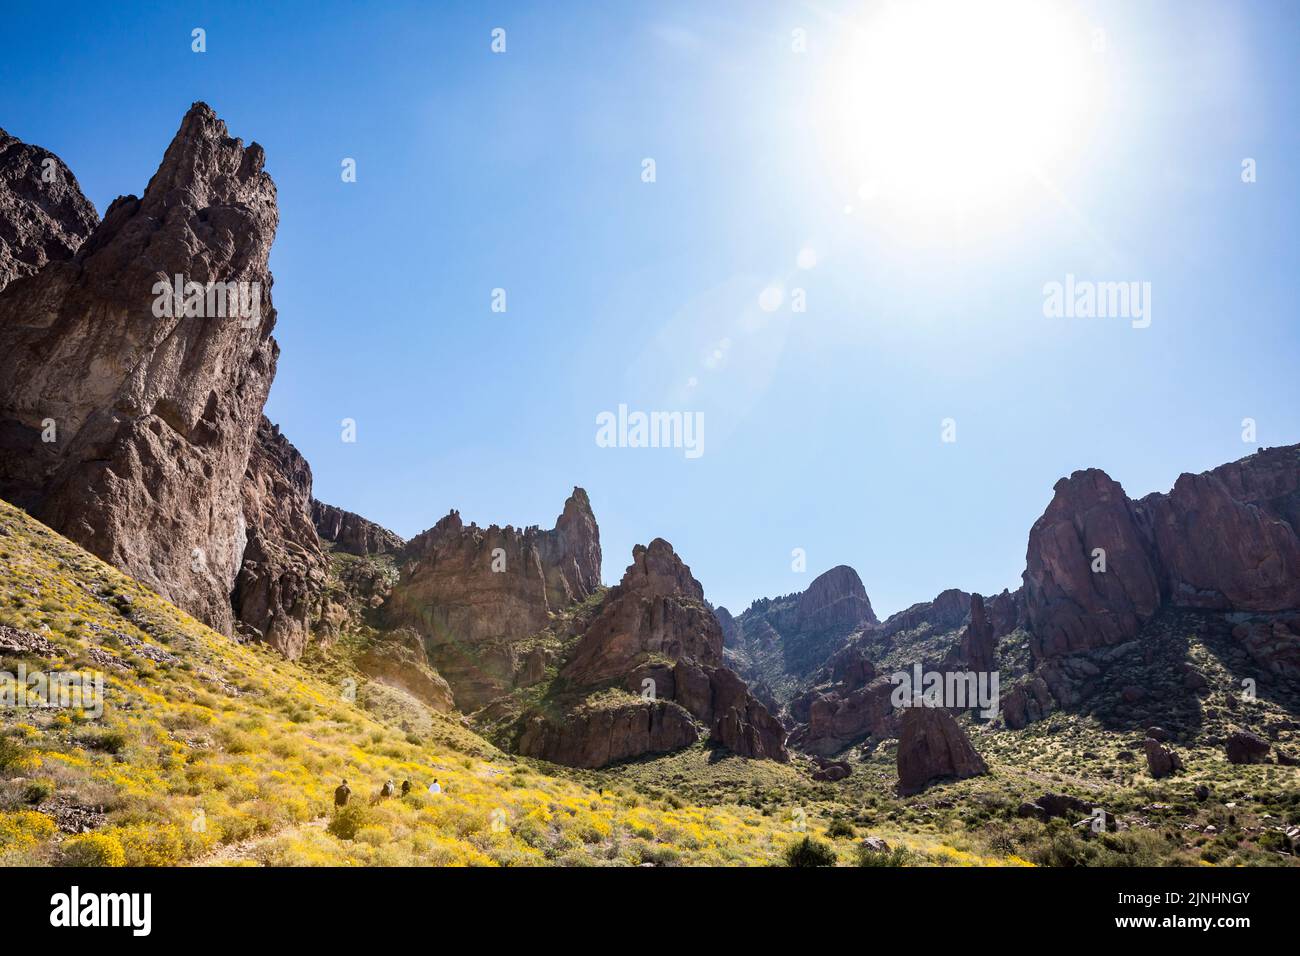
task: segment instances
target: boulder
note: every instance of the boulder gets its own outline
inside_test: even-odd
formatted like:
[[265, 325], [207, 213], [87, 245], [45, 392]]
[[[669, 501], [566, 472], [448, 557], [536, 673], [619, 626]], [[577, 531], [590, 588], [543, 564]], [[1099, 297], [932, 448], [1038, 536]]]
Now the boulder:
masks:
[[1171, 749], [1163, 745], [1156, 739], [1149, 737], [1144, 740], [1144, 748], [1151, 776], [1156, 779], [1160, 779], [1169, 775], [1183, 767], [1180, 757]]
[[902, 796], [919, 792], [931, 782], [943, 778], [965, 778], [986, 773], [987, 766], [954, 718], [946, 710], [926, 707], [910, 707], [903, 710], [897, 755], [898, 791]]
[[1228, 736], [1225, 746], [1226, 755], [1230, 763], [1237, 764], [1265, 763], [1270, 747], [1269, 741], [1249, 731], [1235, 731]]

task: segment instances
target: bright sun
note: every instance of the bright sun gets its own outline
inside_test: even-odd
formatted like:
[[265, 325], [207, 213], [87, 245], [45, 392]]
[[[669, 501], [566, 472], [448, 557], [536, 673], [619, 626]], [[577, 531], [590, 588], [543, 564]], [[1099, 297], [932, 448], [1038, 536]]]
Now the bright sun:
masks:
[[840, 180], [853, 191], [850, 200], [880, 201], [917, 220], [1010, 208], [1032, 191], [1081, 145], [1095, 105], [1093, 86], [1102, 36], [1050, 0], [1032, 0], [979, 3], [960, 0], [912, 0], [879, 6], [848, 28], [829, 74], [818, 125]]

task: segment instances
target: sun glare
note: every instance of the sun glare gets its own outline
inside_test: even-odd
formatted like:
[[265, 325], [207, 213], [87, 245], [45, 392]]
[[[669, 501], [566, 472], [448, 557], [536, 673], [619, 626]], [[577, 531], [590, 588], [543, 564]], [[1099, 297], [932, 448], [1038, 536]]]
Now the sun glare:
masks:
[[888, 203], [901, 214], [922, 220], [947, 214], [959, 216], [1019, 204], [1056, 165], [1071, 158], [1082, 145], [1095, 108], [1094, 81], [1104, 37], [1051, 0], [1032, 2], [969, 3], [958, 0], [917, 0], [874, 7], [847, 30], [829, 74], [818, 129], [848, 198]]

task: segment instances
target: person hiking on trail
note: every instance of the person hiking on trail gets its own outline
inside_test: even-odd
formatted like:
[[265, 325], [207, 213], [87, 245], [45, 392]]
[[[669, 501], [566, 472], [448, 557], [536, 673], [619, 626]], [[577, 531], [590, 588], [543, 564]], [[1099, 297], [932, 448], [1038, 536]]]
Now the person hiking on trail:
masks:
[[430, 794], [439, 794], [443, 791], [436, 777], [428, 788]]
[[401, 787], [401, 793], [402, 797], [406, 797], [410, 792], [412, 788], [411, 780], [405, 779]]
[[394, 780], [388, 779], [381, 790], [381, 797], [385, 799], [390, 798], [394, 795], [395, 789]]
[[347, 806], [351, 793], [345, 778], [341, 784], [334, 792], [334, 800], [335, 812], [342, 808]]

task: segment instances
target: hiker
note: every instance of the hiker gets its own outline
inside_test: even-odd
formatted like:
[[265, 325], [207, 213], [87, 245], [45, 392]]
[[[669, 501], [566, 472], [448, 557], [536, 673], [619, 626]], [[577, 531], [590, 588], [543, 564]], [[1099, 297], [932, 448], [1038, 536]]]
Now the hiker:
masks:
[[394, 794], [395, 790], [395, 785], [392, 779], [387, 780], [382, 789], [380, 794], [383, 799], [391, 798]]
[[411, 780], [405, 779], [401, 787], [401, 793], [402, 797], [406, 797], [410, 792], [412, 788]]
[[346, 779], [343, 779], [341, 785], [334, 791], [334, 802], [335, 812], [337, 813], [339, 809], [346, 807], [350, 798], [351, 792]]
[[430, 794], [439, 794], [443, 791], [436, 777], [428, 788]]

